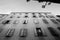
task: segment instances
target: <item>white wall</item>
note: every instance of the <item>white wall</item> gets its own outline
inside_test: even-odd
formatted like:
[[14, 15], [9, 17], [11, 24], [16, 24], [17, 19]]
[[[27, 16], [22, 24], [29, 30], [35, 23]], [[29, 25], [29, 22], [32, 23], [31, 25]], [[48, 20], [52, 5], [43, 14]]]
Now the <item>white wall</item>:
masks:
[[21, 12], [19, 11], [24, 12], [47, 12], [48, 11], [53, 13], [54, 14], [60, 14], [60, 4], [57, 4], [53, 3], [49, 6], [46, 6], [45, 10], [44, 8], [41, 8], [42, 4], [45, 4], [43, 3], [39, 3], [36, 1], [31, 1], [27, 3], [26, 0], [0, 0], [0, 13], [4, 13], [2, 14], [7, 13], [7, 14], [13, 11], [18, 12], [18, 11]]

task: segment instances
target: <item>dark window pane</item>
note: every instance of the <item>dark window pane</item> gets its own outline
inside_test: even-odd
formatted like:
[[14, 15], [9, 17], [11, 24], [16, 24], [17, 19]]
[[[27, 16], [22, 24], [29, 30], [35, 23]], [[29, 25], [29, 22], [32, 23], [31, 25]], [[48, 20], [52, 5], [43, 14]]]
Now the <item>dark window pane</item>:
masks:
[[27, 29], [21, 29], [19, 35], [21, 37], [26, 37], [27, 35]]
[[4, 24], [9, 24], [10, 22], [10, 20], [5, 20], [1, 23]]
[[47, 20], [46, 19], [42, 19], [45, 24], [49, 24]]
[[13, 16], [10, 16], [10, 18], [13, 18]]
[[52, 19], [50, 19], [54, 24], [58, 24], [58, 22], [56, 20]]
[[8, 29], [7, 34], [6, 32], [6, 37], [12, 37], [14, 33], [15, 29]]
[[41, 28], [36, 28], [37, 36], [43, 36], [43, 34]]
[[28, 18], [27, 14], [25, 17], [26, 18]]
[[56, 16], [60, 18], [60, 15], [56, 15]]
[[60, 19], [55, 19], [59, 22], [60, 22]]
[[20, 18], [20, 16], [17, 16], [17, 18]]
[[36, 18], [36, 15], [33, 15], [33, 18]]
[[58, 30], [60, 30], [60, 27], [57, 27]]
[[50, 18], [56, 18], [52, 15], [47, 15], [49, 19]]
[[53, 36], [55, 37], [59, 37], [58, 33], [57, 32], [54, 28], [50, 27], [48, 27], [48, 29]]
[[27, 24], [28, 22], [28, 20], [24, 20], [23, 24]]
[[27, 14], [29, 13], [24, 13]]
[[34, 15], [36, 13], [31, 13]]
[[55, 17], [51, 15], [50, 18], [55, 18]]

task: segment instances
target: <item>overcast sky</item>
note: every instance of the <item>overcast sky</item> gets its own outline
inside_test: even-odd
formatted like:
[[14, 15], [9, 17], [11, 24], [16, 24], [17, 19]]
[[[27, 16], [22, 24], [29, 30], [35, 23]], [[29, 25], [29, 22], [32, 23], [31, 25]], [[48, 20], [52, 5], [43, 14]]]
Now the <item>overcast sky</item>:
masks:
[[44, 10], [41, 6], [45, 3], [39, 3], [36, 1], [31, 1], [27, 3], [26, 0], [0, 0], [0, 13], [9, 13], [13, 11], [18, 12], [18, 11], [21, 12], [34, 12], [32, 11], [36, 12], [40, 12], [44, 11], [42, 12], [46, 11], [50, 11], [54, 13], [54, 12], [59, 14], [60, 10], [60, 4], [57, 4], [53, 3], [49, 6], [46, 6], [46, 8]]

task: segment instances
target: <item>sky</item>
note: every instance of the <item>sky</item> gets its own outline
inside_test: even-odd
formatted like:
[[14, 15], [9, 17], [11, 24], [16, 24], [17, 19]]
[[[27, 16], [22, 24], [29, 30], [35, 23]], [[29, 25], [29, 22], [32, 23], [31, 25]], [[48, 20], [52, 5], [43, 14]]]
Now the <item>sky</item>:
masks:
[[42, 5], [46, 2], [40, 3], [36, 1], [31, 1], [27, 3], [26, 0], [0, 0], [0, 15], [1, 13], [4, 14], [8, 14], [12, 12], [52, 12], [54, 14], [60, 14], [60, 4], [53, 3], [50, 5], [48, 6], [47, 4], [46, 8], [42, 8]]

